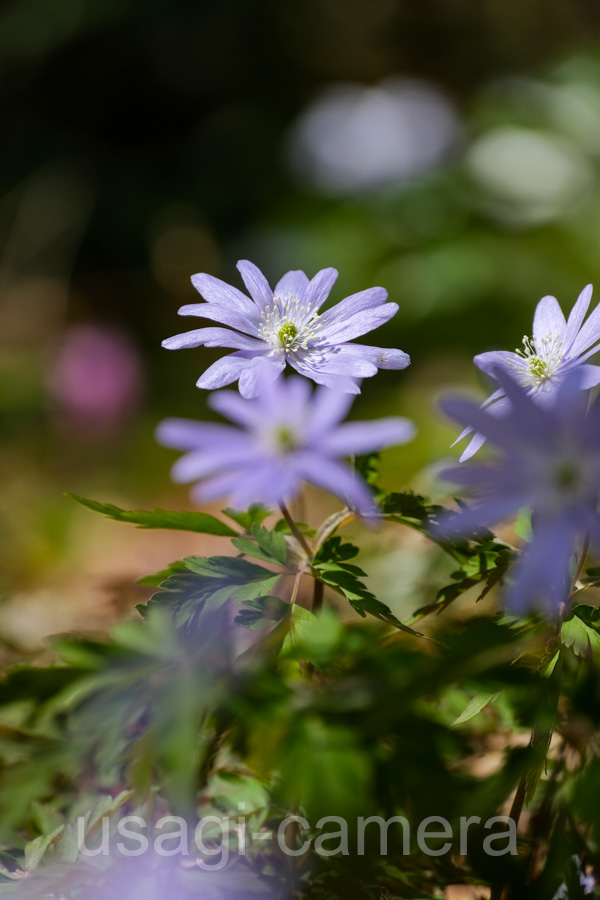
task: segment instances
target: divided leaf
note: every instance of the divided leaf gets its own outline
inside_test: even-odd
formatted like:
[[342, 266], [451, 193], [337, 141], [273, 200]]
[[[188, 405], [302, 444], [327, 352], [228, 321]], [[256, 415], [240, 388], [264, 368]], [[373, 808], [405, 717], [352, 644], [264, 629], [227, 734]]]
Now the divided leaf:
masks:
[[152, 596], [146, 606], [139, 610], [146, 615], [148, 608], [164, 605], [173, 613], [176, 626], [190, 625], [204, 609], [217, 609], [231, 598], [238, 604], [246, 603], [268, 593], [274, 586], [281, 576], [282, 572], [275, 572], [238, 557], [215, 556], [210, 558], [190, 557], [183, 560], [186, 571], [174, 573], [159, 585], [159, 591]]
[[239, 511], [229, 507], [221, 511], [229, 518], [234, 521], [248, 532], [250, 532], [253, 525], [261, 525], [264, 520], [273, 512], [261, 503], [255, 503], [250, 506], [247, 511]]
[[284, 536], [276, 531], [271, 531], [254, 523], [251, 527], [252, 537], [240, 537], [232, 539], [232, 544], [244, 554], [273, 563], [285, 565], [287, 560], [288, 550]]
[[394, 615], [387, 605], [378, 600], [358, 578], [366, 574], [358, 567], [342, 561], [356, 555], [357, 548], [350, 544], [342, 544], [339, 536], [327, 540], [314, 558], [312, 568], [314, 576], [347, 598], [351, 606], [363, 617], [369, 614], [405, 632], [418, 636], [422, 635], [405, 625]]
[[266, 595], [245, 601], [244, 606], [238, 613], [235, 619], [235, 624], [250, 630], [258, 630], [270, 627], [282, 621], [290, 612], [290, 604], [273, 595]]
[[577, 656], [600, 655], [600, 609], [592, 606], [582, 604], [575, 607], [566, 619], [562, 626], [561, 637], [563, 644], [571, 649]]

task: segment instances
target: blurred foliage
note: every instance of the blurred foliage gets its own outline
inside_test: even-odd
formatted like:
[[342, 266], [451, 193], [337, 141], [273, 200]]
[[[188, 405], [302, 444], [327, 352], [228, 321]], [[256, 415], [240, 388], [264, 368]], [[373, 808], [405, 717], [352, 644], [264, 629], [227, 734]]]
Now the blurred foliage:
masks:
[[[347, 509], [330, 517], [314, 534], [310, 553], [279, 524], [272, 530], [261, 524], [267, 511], [256, 506], [245, 513], [226, 510], [241, 531], [231, 539], [240, 556], [190, 557], [150, 580], [159, 586], [138, 620], [117, 625], [107, 639], [64, 635], [53, 640], [54, 658], [41, 667], [23, 663], [5, 671], [0, 687], [0, 894], [26, 898], [107, 896], [146, 890], [148, 896], [229, 898], [301, 896], [317, 900], [437, 897], [451, 884], [490, 884], [510, 890], [510, 898], [553, 896], [563, 882], [577, 886], [571, 859], [598, 866], [598, 768], [597, 764], [599, 624], [597, 608], [576, 603], [560, 629], [542, 618], [514, 619], [485, 611], [463, 620], [441, 617], [425, 638], [399, 621], [360, 583], [356, 547], [334, 533], [350, 515]], [[461, 568], [431, 606], [417, 611], [416, 619], [446, 610], [467, 583], [486, 587], [502, 578], [514, 550], [485, 532], [439, 545]], [[390, 494], [375, 487], [384, 517], [429, 536], [443, 509], [412, 493]], [[370, 624], [330, 604], [317, 614], [290, 597], [283, 580], [290, 574], [332, 587]], [[97, 504], [99, 512], [151, 526], [226, 529], [200, 514], [133, 513]], [[156, 852], [135, 862], [113, 846], [135, 815]], [[451, 853], [433, 837], [427, 843], [437, 854], [425, 853], [414, 829], [430, 816], [450, 822]], [[518, 818], [524, 800], [531, 806], [526, 826], [518, 831], [518, 855], [507, 854], [507, 830], [487, 824], [498, 814]], [[221, 824], [200, 848], [191, 841], [196, 823], [212, 816]], [[379, 824], [359, 825], [371, 817], [406, 817], [407, 833], [392, 824], [384, 846]], [[302, 817], [302, 828], [286, 829], [285, 842], [296, 854], [287, 857], [273, 840], [289, 815]], [[358, 462], [376, 483], [375, 458]], [[472, 815], [474, 824], [463, 840], [463, 823]], [[219, 854], [224, 866], [209, 867]]]

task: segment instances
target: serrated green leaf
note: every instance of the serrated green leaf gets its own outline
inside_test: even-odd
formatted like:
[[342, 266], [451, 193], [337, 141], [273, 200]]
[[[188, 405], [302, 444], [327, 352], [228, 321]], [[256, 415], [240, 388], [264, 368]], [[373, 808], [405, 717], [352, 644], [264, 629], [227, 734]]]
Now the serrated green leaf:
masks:
[[274, 575], [272, 571], [243, 559], [236, 557], [221, 556], [207, 557], [192, 556], [184, 558], [183, 562], [188, 570], [207, 577], [226, 582], [232, 585], [242, 585], [250, 581], [261, 581]]
[[73, 863], [77, 860], [79, 853], [79, 844], [77, 831], [74, 826], [67, 824], [58, 836], [54, 844], [54, 849], [53, 858], [55, 862], [68, 863]]
[[87, 499], [73, 493], [67, 493], [66, 496], [83, 506], [91, 510], [102, 514], [114, 520], [134, 524], [139, 528], [148, 529], [165, 529], [176, 530], [230, 537], [235, 537], [238, 533], [215, 517], [206, 513], [182, 511], [167, 511], [157, 508], [151, 511], [134, 510], [130, 511], [124, 510], [112, 504], [103, 504], [93, 500]]
[[137, 579], [137, 583], [142, 586], [157, 587], [161, 585], [170, 576], [178, 573], [187, 571], [187, 567], [183, 561], [175, 561], [166, 568], [156, 573], [141, 577]]
[[238, 626], [253, 630], [258, 630], [273, 626], [284, 619], [290, 612], [290, 604], [273, 595], [258, 597], [252, 600], [245, 601], [244, 608], [239, 611], [234, 621]]
[[64, 829], [65, 825], [63, 824], [54, 829], [50, 834], [39, 836], [25, 846], [25, 865], [28, 871], [32, 871], [37, 868], [50, 845], [54, 842]]
[[502, 691], [491, 693], [478, 693], [471, 699], [465, 709], [450, 725], [455, 726], [462, 725], [476, 716], [489, 704], [494, 702], [498, 698]]
[[320, 566], [329, 563], [335, 563], [344, 562], [356, 556], [359, 552], [359, 548], [349, 542], [343, 542], [341, 536], [335, 536], [326, 540], [315, 556], [314, 561], [315, 565]]
[[189, 557], [184, 559], [187, 568], [204, 577], [204, 589], [209, 593], [211, 605], [214, 606], [231, 598], [239, 604], [252, 599], [271, 590], [280, 578], [282, 573], [269, 570], [243, 559], [235, 557]]
[[352, 606], [363, 618], [370, 614], [382, 621], [392, 625], [400, 630], [415, 636], [422, 637], [422, 635], [400, 621], [392, 612], [387, 605], [377, 599], [356, 576], [364, 574], [359, 568], [344, 562], [337, 563], [331, 562], [320, 563], [318, 557], [312, 567], [314, 576], [346, 597]]
[[259, 502], [251, 505], [247, 511], [239, 511], [229, 507], [222, 510], [223, 514], [234, 521], [248, 532], [250, 532], [253, 524], [260, 525], [268, 516], [272, 515], [272, 511]]
[[251, 530], [252, 534], [261, 550], [270, 557], [282, 565], [286, 564], [288, 553], [287, 544], [282, 534], [274, 531], [270, 531], [254, 523]]
[[577, 656], [600, 655], [600, 611], [595, 607], [584, 605], [577, 605], [562, 625], [561, 638], [564, 645], [572, 650]]
[[241, 537], [232, 539], [232, 544], [239, 550], [246, 555], [285, 566], [288, 554], [287, 544], [282, 534], [274, 531], [269, 531], [261, 526], [253, 525], [251, 531], [253, 537]]

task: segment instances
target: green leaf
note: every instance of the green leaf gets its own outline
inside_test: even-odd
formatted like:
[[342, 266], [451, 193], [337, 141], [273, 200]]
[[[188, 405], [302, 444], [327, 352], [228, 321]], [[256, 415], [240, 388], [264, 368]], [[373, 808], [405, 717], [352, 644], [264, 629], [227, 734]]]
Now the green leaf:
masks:
[[412, 615], [410, 621], [416, 622], [433, 613], [439, 614], [449, 607], [452, 603], [470, 589], [483, 583], [484, 587], [477, 598], [477, 602], [483, 599], [495, 585], [503, 578], [515, 555], [504, 545], [493, 541], [483, 543], [468, 551], [462, 568], [451, 575], [455, 582], [440, 588], [434, 602], [419, 608]]
[[357, 456], [355, 460], [355, 470], [370, 486], [375, 486], [379, 472], [380, 453], [376, 452]]
[[283, 535], [275, 531], [270, 531], [258, 525], [252, 525], [251, 530], [253, 540], [248, 537], [241, 537], [232, 539], [232, 544], [244, 554], [270, 562], [285, 565], [287, 560], [288, 552], [287, 544]]
[[65, 827], [64, 823], [48, 834], [39, 836], [25, 846], [25, 865], [28, 871], [32, 871], [38, 866], [50, 845], [54, 843]]
[[103, 504], [96, 501], [84, 498], [73, 493], [67, 493], [66, 496], [89, 509], [102, 514], [114, 520], [134, 524], [138, 527], [146, 529], [168, 529], [230, 537], [235, 537], [238, 533], [215, 517], [206, 513], [182, 511], [176, 512], [157, 509], [150, 511], [144, 511], [138, 510], [128, 511], [111, 504]]
[[235, 624], [251, 630], [258, 630], [273, 626], [284, 619], [290, 612], [290, 604], [273, 595], [259, 597], [244, 602], [244, 608], [239, 611], [235, 619]]
[[178, 573], [187, 571], [184, 561], [175, 561], [166, 568], [156, 573], [141, 577], [137, 579], [137, 583], [142, 586], [157, 587], [161, 585], [170, 576]]
[[[292, 535], [291, 528], [285, 518], [281, 518], [275, 523], [273, 530], [279, 533], [290, 536]], [[299, 532], [305, 536], [310, 538], [314, 537], [316, 533], [316, 529], [310, 527], [307, 523], [303, 522], [295, 521], [295, 525]]]
[[472, 698], [465, 709], [451, 724], [453, 726], [462, 725], [476, 716], [489, 704], [494, 702], [498, 698], [502, 691], [491, 693], [478, 693]]
[[548, 655], [541, 663], [538, 670], [543, 677], [549, 678], [553, 673], [560, 658], [560, 648], [553, 653]]
[[231, 598], [237, 603], [245, 603], [269, 592], [281, 577], [282, 572], [275, 572], [237, 557], [216, 556], [211, 558], [191, 557], [184, 559], [186, 571], [174, 574], [161, 583], [158, 592], [153, 594], [146, 606], [137, 607], [145, 617], [152, 608], [163, 606], [172, 613], [176, 627], [192, 625], [204, 609], [217, 609]]
[[331, 660], [335, 654], [335, 648], [339, 645], [343, 632], [343, 627], [338, 615], [334, 610], [326, 608], [317, 616], [311, 612], [295, 604], [291, 608], [290, 630], [284, 639], [281, 651], [281, 656], [290, 656], [308, 660], [318, 665]]
[[213, 601], [217, 595], [224, 601], [231, 597], [237, 602], [241, 603], [254, 598], [268, 592], [280, 578], [282, 573], [269, 570], [240, 558], [234, 557], [217, 556], [209, 558], [195, 557], [189, 557], [184, 559], [187, 568], [203, 577], [206, 590], [211, 591]]
[[305, 638], [310, 637], [310, 633], [313, 628], [318, 626], [318, 618], [313, 613], [295, 603], [291, 608], [291, 615], [290, 628], [284, 639], [281, 651], [282, 656], [293, 654], [298, 646], [304, 643]]
[[[353, 608], [363, 617], [369, 614], [411, 635], [422, 637], [419, 633], [401, 622], [392, 612], [387, 605], [378, 600], [358, 578], [365, 574], [360, 568], [345, 562], [336, 562], [334, 558], [348, 554], [347, 546], [354, 548], [350, 545], [341, 545], [339, 536], [326, 541], [313, 562], [312, 570], [314, 576], [346, 597]], [[354, 552], [349, 555], [354, 556]]]
[[238, 511], [232, 508], [227, 507], [222, 511], [226, 516], [234, 521], [248, 532], [250, 532], [253, 525], [260, 525], [268, 516], [272, 515], [272, 511], [262, 504], [258, 503], [251, 505], [247, 511]]
[[341, 536], [335, 536], [326, 540], [316, 555], [314, 561], [314, 565], [320, 565], [331, 562], [336, 563], [343, 562], [356, 556], [359, 551], [357, 547], [348, 542], [343, 543]]
[[253, 536], [261, 550], [268, 556], [283, 565], [287, 564], [286, 563], [288, 552], [287, 544], [283, 535], [274, 531], [270, 531], [265, 528], [258, 525], [254, 524], [251, 530]]
[[226, 812], [231, 821], [237, 823], [241, 817], [245, 820], [249, 831], [255, 832], [259, 830], [267, 818], [271, 804], [271, 799], [267, 790], [256, 777], [235, 772], [229, 772], [220, 770], [212, 778], [206, 793], [218, 809]]
[[569, 648], [578, 656], [600, 655], [600, 609], [587, 605], [577, 605], [571, 612], [563, 624], [561, 631], [561, 638], [564, 645]]

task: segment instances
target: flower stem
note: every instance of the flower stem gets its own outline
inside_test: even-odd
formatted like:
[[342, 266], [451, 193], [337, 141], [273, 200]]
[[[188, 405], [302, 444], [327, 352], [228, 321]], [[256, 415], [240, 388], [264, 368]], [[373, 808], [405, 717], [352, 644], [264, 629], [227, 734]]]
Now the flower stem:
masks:
[[305, 538], [299, 530], [284, 502], [280, 502], [280, 508], [286, 521], [289, 526], [292, 533], [309, 557], [312, 556], [312, 551]]
[[581, 574], [585, 561], [589, 547], [589, 537], [586, 537], [579, 557], [572, 577], [568, 600], [570, 601], [577, 593], [576, 584]]
[[321, 610], [323, 605], [324, 589], [323, 582], [315, 578], [314, 583], [312, 609], [313, 614], [318, 614]]
[[[527, 788], [527, 774], [520, 779], [517, 789], [509, 814], [509, 818], [513, 820], [515, 824], [515, 830], [518, 826], [519, 820], [522, 812], [526, 796]], [[490, 900], [502, 900], [505, 896], [505, 885], [501, 883], [497, 883], [492, 886]]]

